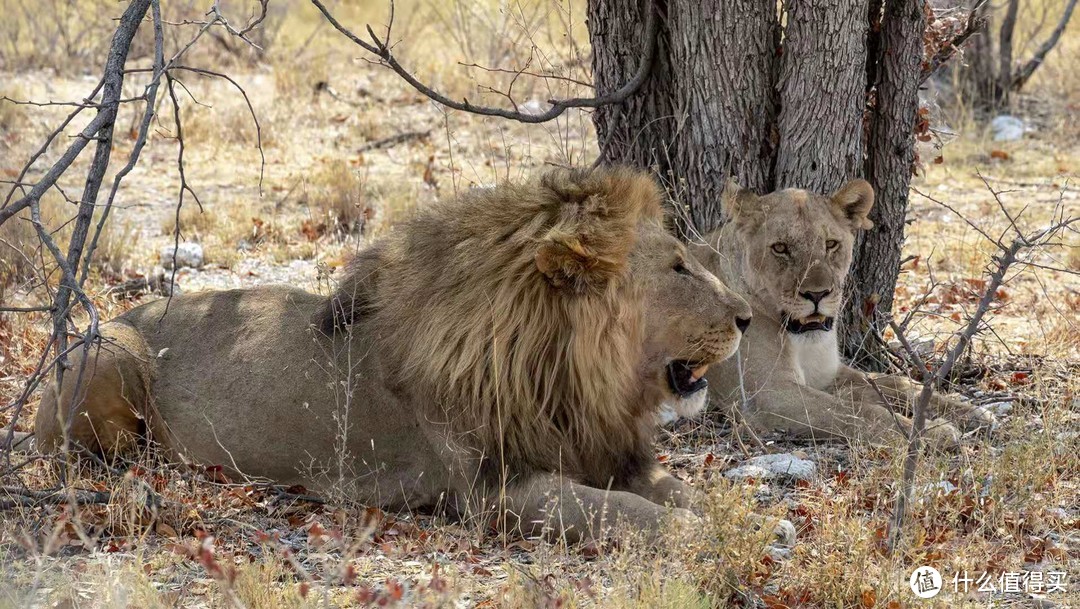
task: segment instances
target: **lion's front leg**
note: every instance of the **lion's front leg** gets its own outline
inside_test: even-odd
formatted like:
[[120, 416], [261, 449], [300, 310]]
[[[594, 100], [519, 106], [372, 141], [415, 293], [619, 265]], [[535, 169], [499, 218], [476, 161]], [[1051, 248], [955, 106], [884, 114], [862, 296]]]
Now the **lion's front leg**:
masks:
[[[910, 417], [923, 389], [922, 385], [915, 383], [905, 376], [897, 374], [889, 375], [871, 375], [844, 366], [837, 378], [838, 386], [849, 386], [853, 396], [860, 400], [881, 403], [884, 398], [887, 405]], [[995, 422], [993, 415], [987, 410], [970, 405], [954, 397], [935, 392], [931, 398], [929, 416], [950, 422], [962, 430], [967, 431], [991, 428]]]
[[688, 510], [680, 508], [668, 509], [633, 492], [600, 489], [573, 482], [553, 473], [542, 473], [509, 485], [504, 496], [505, 523], [508, 529], [515, 529], [525, 536], [541, 536], [551, 539], [565, 539], [570, 543], [608, 538], [614, 527], [621, 524], [640, 531], [653, 540], [659, 538], [664, 522], [672, 516], [677, 520], [694, 521], [698, 518]]
[[673, 475], [657, 463], [646, 466], [644, 471], [624, 482], [614, 486], [618, 490], [625, 490], [645, 498], [654, 503], [661, 505], [670, 505], [677, 508], [690, 509], [692, 505], [700, 505], [699, 493]]

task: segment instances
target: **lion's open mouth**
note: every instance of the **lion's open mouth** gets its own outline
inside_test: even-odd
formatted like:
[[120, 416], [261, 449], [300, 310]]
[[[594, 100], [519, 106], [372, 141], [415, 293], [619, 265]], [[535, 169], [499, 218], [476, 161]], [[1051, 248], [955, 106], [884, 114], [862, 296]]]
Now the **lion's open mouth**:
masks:
[[676, 360], [667, 365], [667, 369], [669, 386], [676, 395], [682, 398], [686, 398], [708, 387], [708, 382], [704, 377], [709, 365], [696, 364], [685, 360]]
[[832, 329], [834, 322], [834, 318], [819, 314], [815, 314], [802, 319], [796, 319], [790, 316], [785, 316], [787, 333], [798, 334], [820, 330], [824, 331], [828, 331]]

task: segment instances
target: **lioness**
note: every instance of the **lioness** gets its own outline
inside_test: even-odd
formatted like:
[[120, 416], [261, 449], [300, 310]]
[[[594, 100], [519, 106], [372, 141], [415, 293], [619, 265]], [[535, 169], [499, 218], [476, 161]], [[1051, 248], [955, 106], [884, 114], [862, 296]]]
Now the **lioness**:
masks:
[[704, 405], [707, 367], [734, 354], [752, 314], [747, 303], [727, 289], [665, 231], [659, 191], [647, 175], [618, 169], [591, 172], [555, 170], [530, 184], [471, 191], [452, 201], [430, 206], [359, 255], [331, 299], [285, 286], [201, 293], [143, 304], [107, 324], [85, 370], [68, 370], [63, 387], [47, 389], [35, 420], [38, 448], [55, 449], [68, 441], [95, 452], [120, 450], [148, 434], [173, 456], [290, 484], [343, 491], [362, 502], [390, 509], [444, 507], [454, 511], [495, 508], [526, 535], [546, 531], [572, 540], [600, 535], [604, 521], [618, 518], [653, 532], [671, 504], [686, 519], [689, 490], [657, 463], [651, 444], [660, 404], [674, 397], [685, 411]]
[[[725, 284], [748, 299], [756, 319], [743, 340], [739, 356], [711, 369], [708, 378], [715, 395], [727, 404], [745, 402], [750, 423], [761, 429], [778, 430], [805, 437], [839, 437], [882, 443], [911, 428], [910, 412], [919, 388], [903, 375], [872, 376], [841, 363], [834, 320], [842, 304], [843, 283], [851, 265], [855, 232], [874, 227], [868, 216], [875, 196], [868, 182], [856, 179], [827, 197], [791, 188], [760, 197], [730, 181], [722, 196], [722, 206], [728, 221], [691, 250]], [[951, 398], [935, 395], [932, 404], [935, 416], [945, 416], [964, 427], [985, 424], [986, 414]], [[927, 423], [927, 441], [943, 449], [955, 446], [960, 435], [956, 425], [939, 417]]]

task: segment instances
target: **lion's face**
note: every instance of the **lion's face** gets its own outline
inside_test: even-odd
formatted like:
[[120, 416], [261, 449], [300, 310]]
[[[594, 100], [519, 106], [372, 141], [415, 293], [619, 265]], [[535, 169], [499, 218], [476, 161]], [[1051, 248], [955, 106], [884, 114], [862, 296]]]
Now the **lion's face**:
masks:
[[750, 291], [764, 306], [773, 307], [778, 318], [792, 334], [831, 329], [841, 305], [844, 280], [851, 265], [855, 231], [873, 227], [867, 215], [873, 204], [873, 192], [867, 181], [854, 180], [829, 197], [795, 189], [783, 190], [760, 197], [731, 185], [724, 192], [724, 208], [734, 226], [738, 244], [740, 273]]
[[731, 291], [689, 254], [685, 246], [670, 234], [657, 222], [643, 226], [630, 260], [630, 274], [644, 291], [645, 313], [645, 363], [668, 398], [675, 398], [674, 407], [681, 415], [688, 415], [704, 406], [707, 383], [704, 376], [708, 366], [732, 356], [738, 348], [742, 333], [750, 323], [752, 312], [747, 302]]

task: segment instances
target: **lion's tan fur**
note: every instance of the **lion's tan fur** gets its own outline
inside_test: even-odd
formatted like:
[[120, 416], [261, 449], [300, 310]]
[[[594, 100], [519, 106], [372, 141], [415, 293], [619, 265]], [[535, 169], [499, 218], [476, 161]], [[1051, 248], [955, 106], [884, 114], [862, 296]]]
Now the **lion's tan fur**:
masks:
[[[897, 430], [911, 429], [909, 418], [893, 414], [892, 409], [909, 412], [917, 389], [904, 377], [879, 377], [873, 385], [868, 376], [841, 363], [835, 328], [794, 334], [787, 330], [787, 319], [804, 320], [816, 314], [835, 319], [841, 311], [845, 280], [851, 263], [856, 232], [874, 227], [869, 215], [874, 197], [870, 184], [857, 179], [828, 196], [790, 188], [760, 197], [729, 183], [722, 200], [729, 222], [713, 233], [694, 252], [708, 269], [749, 300], [756, 319], [741, 346], [743, 365], [741, 372], [731, 363], [715, 368], [708, 377], [716, 395], [726, 404], [746, 400], [749, 418], [761, 428], [786, 431], [795, 435], [817, 437], [833, 436], [878, 442], [898, 437]], [[930, 441], [942, 446], [954, 445], [958, 437], [955, 427], [943, 420], [930, 424]], [[934, 399], [938, 411], [967, 416], [971, 410], [941, 398]], [[817, 304], [806, 295], [824, 295]], [[881, 401], [884, 394], [891, 404]]]
[[[473, 191], [464, 196], [465, 205], [425, 214], [408, 223], [385, 250], [374, 308], [378, 325], [389, 329], [379, 342], [401, 365], [398, 373], [402, 382], [422, 382], [434, 388], [438, 403], [460, 405], [451, 423], [461, 431], [471, 430], [480, 447], [500, 447], [503, 463], [586, 473], [598, 459], [639, 449], [652, 429], [638, 421], [646, 414], [636, 370], [643, 347], [643, 292], [625, 272], [642, 222], [662, 226], [658, 191], [649, 178], [623, 171], [588, 175], [562, 173], [547, 174], [538, 188], [532, 185]], [[556, 286], [536, 269], [537, 265], [554, 265]], [[570, 299], [558, 295], [565, 288], [575, 293]]]
[[[168, 433], [158, 437], [174, 455], [291, 483], [321, 486], [332, 480], [360, 500], [396, 509], [438, 504], [489, 506], [496, 495], [529, 531], [550, 517], [547, 501], [561, 497], [559, 528], [570, 536], [594, 534], [604, 507], [653, 529], [666, 501], [685, 508], [690, 494], [654, 460], [650, 446], [660, 403], [672, 394], [665, 371], [673, 359], [703, 366], [732, 355], [740, 340], [736, 319], [750, 317], [749, 307], [688, 255], [686, 248], [664, 230], [659, 191], [647, 175], [616, 169], [590, 172], [554, 170], [531, 184], [476, 190], [423, 210], [359, 255], [330, 299], [279, 286], [176, 297], [166, 315], [162, 300], [128, 311], [120, 321], [138, 333], [154, 363], [153, 400]], [[109, 417], [137, 417], [103, 406], [119, 389], [112, 380], [96, 377], [71, 424], [99, 429]], [[41, 405], [56, 418], [57, 399]], [[320, 467], [321, 477], [303, 472]]]

